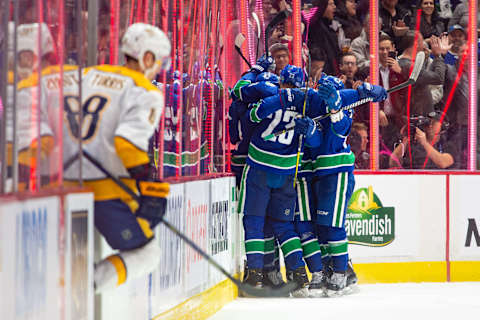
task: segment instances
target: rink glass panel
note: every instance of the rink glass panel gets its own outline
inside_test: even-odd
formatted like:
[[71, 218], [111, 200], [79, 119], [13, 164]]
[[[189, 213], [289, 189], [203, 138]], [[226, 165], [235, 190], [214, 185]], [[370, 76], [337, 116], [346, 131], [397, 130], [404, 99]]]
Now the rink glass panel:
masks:
[[[155, 178], [195, 177], [230, 172], [230, 146], [226, 114], [231, 101], [228, 91], [248, 67], [235, 50], [234, 39], [241, 32], [246, 39], [240, 50], [251, 64], [264, 52], [264, 29], [278, 11], [289, 6], [293, 13], [288, 19], [278, 26], [269, 40], [269, 47], [276, 41], [289, 42], [290, 57], [289, 63], [306, 66], [308, 60], [301, 57], [302, 41], [308, 41], [305, 30], [313, 7], [309, 1], [248, 1], [190, 0], [72, 1], [42, 0], [3, 1], [1, 14], [2, 30], [2, 57], [1, 82], [2, 106], [1, 154], [2, 190], [37, 190], [63, 184], [64, 174], [61, 166], [69, 160], [62, 157], [63, 137], [69, 132], [63, 132], [64, 110], [75, 113], [79, 120], [85, 117], [78, 103], [81, 99], [81, 89], [78, 85], [83, 67], [96, 64], [124, 64], [124, 59], [119, 51], [121, 38], [128, 25], [137, 22], [153, 23], [166, 32], [172, 41], [171, 68], [157, 76], [158, 86], [164, 91], [165, 111], [151, 144], [152, 171]], [[469, 63], [470, 59], [478, 62], [475, 32], [469, 32], [466, 37], [467, 56], [457, 84], [442, 92], [435, 107], [448, 112], [440, 135], [447, 145], [455, 150], [455, 162], [449, 170], [474, 170], [477, 166], [477, 90], [478, 72], [477, 63]], [[405, 170], [432, 169], [422, 161], [413, 161], [415, 165], [390, 163], [391, 154], [401, 139], [408, 140], [408, 130], [387, 131], [380, 123], [379, 114], [382, 107], [377, 104], [369, 104], [355, 109], [354, 123], [362, 122], [366, 127], [368, 142], [364, 152], [357, 155], [357, 169], [373, 170], [384, 169]], [[36, 21], [49, 29], [30, 39], [30, 51], [20, 49], [24, 41], [17, 37], [15, 52], [14, 35]], [[370, 64], [374, 70], [366, 73], [371, 83], [379, 83], [378, 37], [373, 38], [370, 48]], [[357, 15], [363, 20], [368, 13], [378, 14], [379, 7], [376, 1], [357, 3]], [[470, 2], [469, 26], [476, 24], [477, 3]], [[370, 18], [370, 35], [378, 34], [381, 24]], [[351, 50], [344, 38], [337, 42], [341, 51]], [[401, 111], [406, 123], [408, 104]], [[43, 59], [33, 59], [36, 53], [41, 55]], [[8, 21], [14, 28], [8, 32]], [[408, 88], [402, 92], [408, 99]], [[393, 143], [386, 145], [385, 138]], [[414, 137], [410, 129], [410, 141]], [[359, 78], [366, 79], [365, 73]]]

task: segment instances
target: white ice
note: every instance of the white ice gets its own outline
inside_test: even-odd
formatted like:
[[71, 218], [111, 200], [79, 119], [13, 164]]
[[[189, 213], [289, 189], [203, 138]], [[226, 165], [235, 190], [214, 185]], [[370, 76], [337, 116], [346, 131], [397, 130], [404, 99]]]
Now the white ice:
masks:
[[441, 320], [445, 319], [454, 320], [472, 319], [480, 320], [480, 282], [462, 282], [460, 283], [411, 283], [359, 285], [360, 291], [351, 295], [335, 298], [312, 298], [308, 299], [286, 298], [267, 299], [239, 298], [223, 307], [219, 312], [212, 316], [209, 320], [291, 320], [297, 319], [354, 320], [373, 320], [377, 319], [386, 320]]

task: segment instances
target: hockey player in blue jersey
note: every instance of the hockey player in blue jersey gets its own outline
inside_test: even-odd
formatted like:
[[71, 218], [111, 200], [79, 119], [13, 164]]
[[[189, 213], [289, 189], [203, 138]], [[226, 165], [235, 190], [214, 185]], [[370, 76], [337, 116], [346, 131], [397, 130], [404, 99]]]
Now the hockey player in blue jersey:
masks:
[[[308, 281], [302, 255], [301, 243], [293, 224], [293, 220], [295, 205], [295, 189], [292, 187], [296, 163], [296, 154], [298, 146], [298, 134], [292, 131], [266, 141], [262, 139], [274, 131], [284, 129], [287, 124], [292, 124], [301, 109], [295, 105], [287, 106], [287, 100], [292, 100], [293, 97], [288, 90], [282, 90], [276, 95], [263, 99], [249, 110], [248, 116], [251, 121], [257, 124], [252, 135], [248, 151], [247, 164], [244, 169], [240, 188], [239, 203], [239, 212], [244, 212], [245, 246], [247, 257], [248, 273], [244, 281], [253, 285], [261, 285], [263, 277], [264, 255], [269, 250], [264, 237], [264, 224], [270, 225], [274, 232], [275, 237], [279, 242], [285, 259], [285, 263], [289, 280], [294, 281], [297, 285], [294, 296], [306, 296]], [[305, 76], [300, 68], [288, 65], [282, 70], [280, 80], [282, 88], [303, 88]]]
[[[261, 71], [270, 69], [274, 60], [268, 60], [262, 56], [257, 62], [250, 72], [245, 74], [237, 83], [232, 91], [232, 97], [233, 101], [229, 111], [229, 129], [231, 142], [237, 145], [232, 157], [232, 171], [236, 174], [237, 187], [239, 187], [242, 172], [245, 165], [251, 135], [256, 124], [252, 122], [246, 117], [248, 109], [248, 104], [278, 93], [279, 79], [276, 75], [267, 71], [257, 74]], [[267, 223], [264, 228], [265, 249], [263, 275], [263, 285], [273, 287], [277, 287], [284, 284], [280, 271], [278, 249], [271, 226]], [[252, 76], [256, 76], [255, 80]]]
[[275, 74], [268, 72], [273, 64], [273, 59], [268, 59], [261, 57], [248, 73], [243, 75], [241, 79], [236, 83], [231, 93], [231, 96], [233, 101], [229, 109], [229, 128], [230, 142], [237, 146], [232, 153], [232, 171], [236, 177], [237, 188], [239, 186], [241, 177], [246, 161], [251, 135], [256, 124], [252, 122], [245, 116], [247, 112], [249, 103], [256, 102], [261, 99], [278, 93], [279, 80]]
[[[312, 159], [311, 168], [313, 174], [312, 189], [314, 213], [312, 217], [316, 225], [315, 231], [324, 252], [328, 253], [331, 260], [332, 274], [327, 277], [325, 291], [328, 296], [342, 294], [346, 287], [346, 273], [348, 261], [347, 240], [344, 221], [346, 212], [346, 208], [355, 184], [353, 172], [355, 158], [346, 141], [352, 122], [352, 111], [339, 111], [329, 102], [326, 112], [333, 112], [331, 116], [321, 121], [322, 130], [320, 134], [322, 143], [310, 149]], [[357, 100], [372, 96], [375, 102], [385, 100], [386, 92], [384, 88], [364, 83], [356, 91]], [[312, 126], [313, 120], [308, 117], [296, 120], [295, 132], [303, 132]], [[320, 82], [320, 90], [331, 90], [335, 85], [325, 79]]]

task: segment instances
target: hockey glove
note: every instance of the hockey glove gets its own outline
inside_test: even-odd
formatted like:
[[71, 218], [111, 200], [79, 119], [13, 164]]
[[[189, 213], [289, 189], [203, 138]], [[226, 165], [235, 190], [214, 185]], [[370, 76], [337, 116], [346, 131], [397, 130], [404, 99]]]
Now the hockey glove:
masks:
[[338, 90], [344, 89], [345, 88], [344, 84], [339, 78], [332, 76], [327, 75], [324, 73], [322, 73], [322, 75], [320, 79], [318, 80], [318, 84], [319, 86], [327, 84], [330, 84]]
[[154, 228], [157, 224], [161, 222], [166, 210], [167, 197], [169, 193], [169, 184], [160, 182], [150, 181], [137, 181], [137, 186], [140, 193], [140, 201], [138, 210], [136, 212], [137, 217], [143, 218], [149, 222], [151, 228]]
[[304, 117], [306, 118], [295, 118], [295, 123], [294, 132], [298, 134], [304, 135], [307, 139], [314, 135], [315, 132], [317, 128], [316, 125], [315, 121], [308, 117]]
[[338, 122], [342, 120], [344, 116], [344, 112], [341, 110], [335, 113], [332, 113], [332, 115], [330, 117], [331, 122], [334, 123]]
[[387, 98], [387, 94], [386, 90], [382, 87], [377, 85], [373, 85], [367, 82], [365, 82], [357, 88], [357, 90], [360, 99], [369, 98], [374, 98], [373, 102], [379, 102], [384, 100]]
[[326, 83], [318, 87], [317, 91], [320, 97], [320, 98], [324, 100], [328, 106], [329, 110], [336, 110], [340, 109], [342, 105], [342, 101], [340, 95], [337, 90], [334, 86], [328, 83]]
[[257, 60], [256, 64], [252, 66], [251, 71], [253, 71], [257, 73], [258, 74], [268, 71], [274, 70], [275, 69], [275, 65], [273, 57], [269, 56], [267, 58], [264, 54]]

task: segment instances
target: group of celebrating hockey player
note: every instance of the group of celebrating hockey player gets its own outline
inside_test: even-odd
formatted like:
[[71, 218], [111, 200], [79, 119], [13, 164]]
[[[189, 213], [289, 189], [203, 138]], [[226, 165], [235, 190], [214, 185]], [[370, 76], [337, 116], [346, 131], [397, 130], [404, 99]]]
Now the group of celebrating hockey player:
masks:
[[[245, 251], [247, 259], [243, 281], [249, 285], [279, 287], [284, 283], [279, 270], [279, 255], [276, 249], [277, 244], [283, 254], [287, 280], [296, 283], [292, 295], [296, 297], [340, 295], [352, 290], [352, 286], [356, 284], [356, 276], [348, 260], [348, 242], [345, 229], [346, 208], [354, 187], [353, 173], [355, 157], [346, 141], [352, 124], [352, 111], [340, 109], [364, 98], [372, 98], [375, 102], [384, 100], [387, 95], [384, 88], [364, 83], [356, 89], [344, 89], [343, 83], [337, 78], [323, 74], [315, 82], [314, 88], [306, 87], [307, 75], [302, 68], [287, 64], [280, 72], [280, 77], [268, 71], [275, 69], [273, 57], [263, 55], [257, 62], [236, 84], [231, 93], [233, 100], [229, 112], [231, 142], [237, 146], [232, 155], [232, 169], [236, 176], [238, 189], [238, 212], [243, 214], [243, 224], [245, 235]], [[309, 282], [306, 266], [312, 275]], [[321, 121], [313, 121], [318, 117], [323, 117]]]

